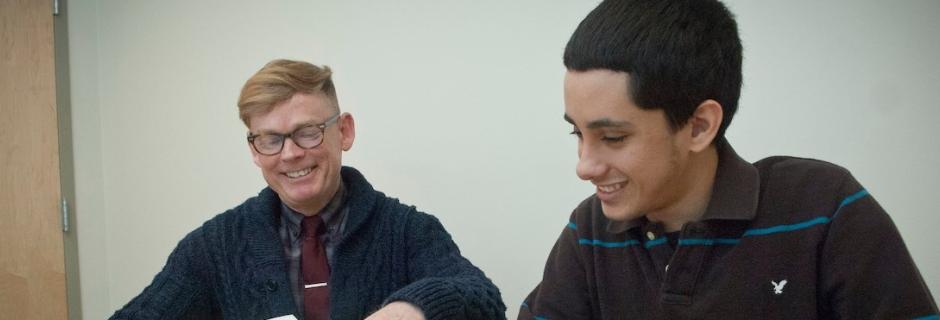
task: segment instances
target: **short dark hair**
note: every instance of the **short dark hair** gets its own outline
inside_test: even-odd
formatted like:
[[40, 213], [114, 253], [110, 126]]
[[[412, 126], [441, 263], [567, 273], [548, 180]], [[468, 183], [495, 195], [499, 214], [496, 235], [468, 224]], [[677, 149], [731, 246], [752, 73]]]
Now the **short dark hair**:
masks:
[[631, 97], [638, 106], [644, 109], [663, 109], [674, 131], [685, 125], [699, 104], [708, 99], [716, 100], [723, 108], [723, 119], [715, 140], [722, 138], [737, 109], [742, 79], [742, 48], [733, 14], [718, 0], [605, 0], [581, 22], [567, 44], [564, 55], [564, 64], [568, 70], [579, 71], [604, 69], [629, 73]]

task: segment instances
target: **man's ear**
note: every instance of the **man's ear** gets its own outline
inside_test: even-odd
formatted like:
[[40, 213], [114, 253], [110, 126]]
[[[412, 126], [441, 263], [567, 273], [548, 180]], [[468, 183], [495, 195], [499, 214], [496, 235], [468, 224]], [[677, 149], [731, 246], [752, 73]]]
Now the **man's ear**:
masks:
[[709, 99], [700, 103], [688, 121], [687, 125], [691, 126], [691, 140], [690, 149], [695, 152], [699, 152], [710, 146], [715, 138], [723, 120], [723, 109], [717, 101]]
[[342, 151], [349, 151], [353, 145], [355, 138], [355, 123], [353, 118], [351, 114], [347, 113], [343, 113], [340, 117], [339, 122], [339, 127], [341, 135], [342, 140], [341, 141]]

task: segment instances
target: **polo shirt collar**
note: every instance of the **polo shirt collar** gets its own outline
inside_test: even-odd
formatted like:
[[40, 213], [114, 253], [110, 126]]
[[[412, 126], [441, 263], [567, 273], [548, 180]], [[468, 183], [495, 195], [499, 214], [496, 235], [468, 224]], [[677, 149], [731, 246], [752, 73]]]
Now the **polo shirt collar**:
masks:
[[[756, 216], [759, 196], [760, 180], [757, 168], [740, 157], [723, 137], [716, 145], [718, 153], [718, 165], [710, 199], [705, 212], [700, 220], [753, 220]], [[608, 220], [607, 231], [611, 233], [621, 233], [632, 228], [640, 226], [646, 223], [648, 219], [644, 216], [639, 218], [627, 221], [618, 221]], [[600, 201], [594, 201], [592, 211], [601, 212]]]

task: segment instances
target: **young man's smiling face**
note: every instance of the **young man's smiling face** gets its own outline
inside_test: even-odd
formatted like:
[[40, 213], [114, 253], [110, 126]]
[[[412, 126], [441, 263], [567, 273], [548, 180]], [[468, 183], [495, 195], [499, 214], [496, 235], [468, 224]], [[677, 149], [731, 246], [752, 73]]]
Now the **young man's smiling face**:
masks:
[[565, 106], [565, 119], [573, 125], [573, 134], [578, 136], [578, 155], [577, 176], [596, 185], [596, 195], [601, 202], [604, 215], [612, 220], [625, 221], [647, 215], [667, 212], [686, 195], [692, 183], [686, 174], [689, 164], [690, 126], [672, 130], [662, 109], [647, 110], [639, 108], [632, 100], [628, 87], [628, 73], [597, 69], [587, 71], [567, 71], [564, 84]]

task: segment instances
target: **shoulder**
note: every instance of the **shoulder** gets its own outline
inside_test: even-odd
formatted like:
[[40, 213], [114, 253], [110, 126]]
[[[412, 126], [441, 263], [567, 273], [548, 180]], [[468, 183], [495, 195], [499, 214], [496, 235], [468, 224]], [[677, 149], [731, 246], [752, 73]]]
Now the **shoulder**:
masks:
[[408, 205], [403, 203], [396, 198], [388, 196], [384, 193], [374, 189], [365, 177], [355, 168], [346, 166], [342, 168], [341, 174], [345, 185], [348, 189], [348, 201], [347, 205], [351, 211], [358, 215], [365, 213], [370, 216], [377, 212], [381, 216], [391, 215], [396, 216], [415, 214], [417, 213], [414, 206]]
[[269, 188], [264, 188], [255, 196], [246, 199], [243, 203], [216, 215], [208, 220], [190, 234], [186, 238], [200, 238], [204, 241], [217, 242], [227, 242], [244, 240], [245, 234], [270, 229], [276, 227], [277, 221], [276, 213], [280, 206], [280, 201], [276, 193]]
[[760, 207], [765, 211], [773, 211], [791, 217], [832, 216], [843, 204], [860, 194], [868, 194], [847, 169], [835, 164], [821, 160], [784, 156], [773, 156], [754, 163], [760, 174]]
[[280, 209], [281, 202], [276, 193], [268, 187], [264, 187], [258, 194], [247, 199], [240, 204], [219, 214], [207, 221], [207, 223], [228, 224], [238, 221], [247, 220], [252, 220], [266, 217], [269, 215], [275, 215]]
[[785, 178], [798, 181], [831, 179], [836, 178], [840, 179], [851, 176], [850, 172], [846, 169], [838, 165], [826, 161], [808, 158], [804, 158], [788, 156], [773, 156], [761, 160], [754, 163], [754, 166], [759, 170], [762, 180], [769, 178], [781, 179]]
[[420, 228], [441, 225], [437, 217], [429, 213], [419, 210], [416, 206], [403, 202], [398, 198], [389, 196], [379, 191], [374, 191], [375, 195], [374, 200], [373, 219], [385, 221], [386, 223], [406, 225], [409, 228]]
[[[760, 175], [761, 191], [766, 192], [803, 194], [808, 196], [838, 193], [847, 187], [851, 189], [858, 185], [851, 173], [845, 168], [829, 162], [814, 159], [784, 156], [775, 156], [766, 158], [754, 163]], [[797, 187], [804, 190], [804, 192], [795, 192]]]

